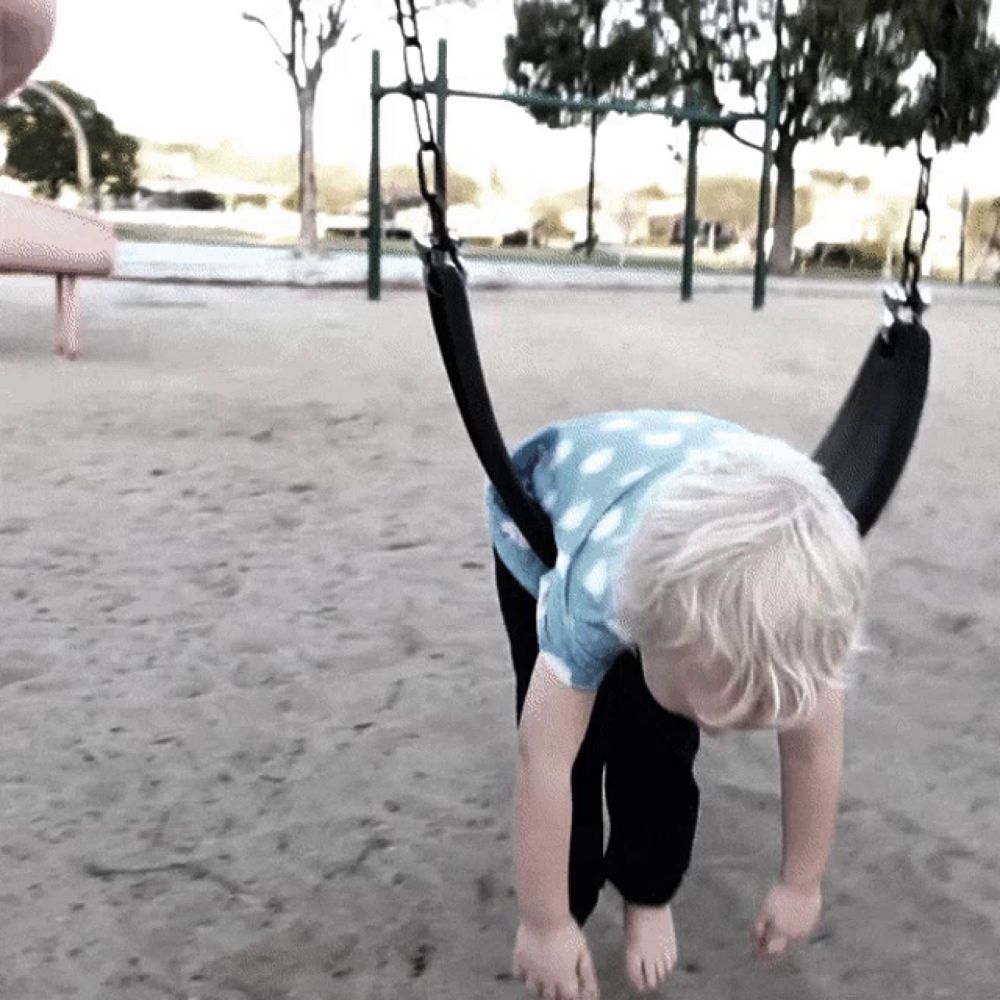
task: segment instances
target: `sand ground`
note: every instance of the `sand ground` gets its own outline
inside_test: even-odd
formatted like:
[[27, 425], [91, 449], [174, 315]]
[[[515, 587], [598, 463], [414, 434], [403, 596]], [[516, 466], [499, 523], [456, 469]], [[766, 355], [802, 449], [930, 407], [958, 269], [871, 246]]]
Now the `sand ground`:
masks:
[[[514, 922], [509, 840], [513, 766], [512, 684], [494, 595], [481, 507], [482, 479], [454, 409], [419, 293], [390, 291], [380, 306], [352, 293], [87, 282], [83, 289], [85, 357], [71, 365], [50, 355], [51, 282], [4, 276], [0, 285], [0, 990], [2, 1000], [397, 1000], [496, 1000], [524, 995], [508, 976]], [[849, 717], [846, 793], [822, 928], [813, 942], [773, 968], [753, 965], [746, 952], [750, 918], [779, 861], [780, 835], [774, 738], [761, 733], [705, 742], [699, 765], [704, 806], [693, 868], [675, 905], [682, 966], [663, 995], [703, 1000], [846, 1000], [850, 998], [998, 1000], [1000, 986], [1000, 297], [956, 297], [930, 314], [936, 362], [924, 426], [902, 488], [869, 541], [874, 570], [869, 629], [877, 650], [863, 659]], [[811, 447], [833, 415], [879, 319], [876, 297], [861, 290], [851, 298], [774, 297], [765, 313], [751, 314], [744, 294], [704, 295], [686, 308], [662, 292], [477, 291], [474, 304], [500, 422], [511, 442], [547, 420], [591, 410], [651, 406], [701, 408]], [[619, 902], [608, 892], [587, 929], [607, 999], [628, 996], [620, 969]]]

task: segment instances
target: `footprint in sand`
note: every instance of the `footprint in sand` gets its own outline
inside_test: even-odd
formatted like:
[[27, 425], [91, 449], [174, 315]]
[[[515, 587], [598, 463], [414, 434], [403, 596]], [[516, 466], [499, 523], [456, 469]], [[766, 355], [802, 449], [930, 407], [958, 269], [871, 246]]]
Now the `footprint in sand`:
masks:
[[298, 981], [311, 979], [317, 974], [328, 976], [348, 974], [355, 950], [362, 941], [356, 932], [342, 932], [332, 937], [324, 935], [318, 927], [299, 923], [288, 930], [256, 942], [241, 951], [229, 954], [205, 969], [204, 974], [214, 982], [237, 990], [248, 997], [286, 996]]
[[41, 677], [50, 670], [50, 665], [40, 661], [31, 654], [13, 651], [0, 666], [0, 689], [5, 687]]
[[239, 574], [232, 571], [228, 563], [217, 563], [190, 568], [194, 570], [191, 581], [200, 589], [216, 597], [230, 599], [238, 595], [242, 589], [243, 582]]
[[273, 658], [269, 657], [249, 657], [241, 661], [232, 673], [231, 682], [235, 687], [246, 690], [262, 687], [271, 687], [287, 682], [291, 679], [287, 670], [275, 662]]

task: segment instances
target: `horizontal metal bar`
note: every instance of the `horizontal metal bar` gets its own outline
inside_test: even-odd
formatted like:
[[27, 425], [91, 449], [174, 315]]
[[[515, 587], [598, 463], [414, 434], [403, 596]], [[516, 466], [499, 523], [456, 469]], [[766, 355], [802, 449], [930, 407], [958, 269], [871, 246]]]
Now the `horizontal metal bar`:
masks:
[[[447, 88], [447, 96], [500, 101], [526, 106], [549, 107], [564, 110], [593, 111], [634, 115], [654, 114], [680, 121], [686, 121], [702, 127], [724, 127], [748, 120], [765, 120], [765, 113], [737, 113], [718, 115], [682, 107], [621, 100], [567, 99], [549, 95], [508, 93], [500, 94]], [[372, 88], [372, 97], [377, 99], [394, 94], [407, 95], [405, 84], [397, 87], [384, 87]], [[432, 80], [426, 88], [416, 87], [417, 94], [424, 90], [427, 96], [436, 96], [435, 84]]]
[[475, 91], [448, 89], [448, 96], [504, 101], [524, 106], [550, 107], [567, 110], [610, 112], [629, 114], [654, 114], [685, 121], [702, 126], [724, 126], [747, 120], [764, 120], [764, 113], [743, 113], [716, 115], [701, 111], [667, 104], [655, 104], [624, 100], [566, 99], [550, 95], [509, 93], [505, 94], [493, 94]]

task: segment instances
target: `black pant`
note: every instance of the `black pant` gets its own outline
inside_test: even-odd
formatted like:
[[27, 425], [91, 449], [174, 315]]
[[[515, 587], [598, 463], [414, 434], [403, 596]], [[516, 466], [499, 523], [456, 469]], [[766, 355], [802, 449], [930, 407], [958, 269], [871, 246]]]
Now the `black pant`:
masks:
[[[572, 771], [572, 821], [569, 862], [569, 896], [571, 913], [581, 926], [592, 912], [605, 879], [612, 883], [626, 901], [644, 905], [665, 905], [673, 898], [689, 865], [697, 820], [700, 793], [691, 769], [699, 746], [699, 731], [694, 722], [663, 709], [648, 692], [638, 656], [624, 652], [612, 666], [598, 690], [592, 717]], [[494, 552], [499, 602], [510, 645], [516, 679], [516, 719], [519, 725], [525, 697], [538, 652], [534, 598], [518, 583]], [[604, 779], [610, 828], [607, 852], [603, 844], [602, 775]]]

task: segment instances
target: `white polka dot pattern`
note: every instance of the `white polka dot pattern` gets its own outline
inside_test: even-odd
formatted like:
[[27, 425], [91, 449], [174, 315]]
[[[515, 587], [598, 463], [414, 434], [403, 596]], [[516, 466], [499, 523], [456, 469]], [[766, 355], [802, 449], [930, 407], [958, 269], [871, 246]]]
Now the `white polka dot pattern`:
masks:
[[595, 691], [608, 668], [625, 648], [634, 648], [615, 613], [613, 584], [627, 545], [634, 537], [644, 503], [664, 480], [692, 462], [718, 457], [721, 449], [747, 432], [732, 423], [694, 412], [634, 410], [575, 417], [541, 429], [517, 447], [511, 457], [516, 474], [552, 521], [557, 549], [556, 565], [551, 572], [531, 549], [494, 491], [486, 491], [491, 540], [504, 563], [527, 590], [538, 595], [536, 621], [539, 646], [557, 676], [570, 687]]
[[596, 598], [600, 598], [604, 593], [607, 587], [608, 579], [608, 568], [607, 563], [603, 558], [594, 565], [584, 578], [584, 586], [591, 595]]
[[589, 498], [575, 504], [566, 511], [560, 519], [558, 523], [559, 528], [565, 531], [570, 532], [576, 531], [582, 524], [593, 505], [593, 501]]
[[500, 529], [504, 536], [520, 548], [526, 551], [530, 551], [530, 545], [516, 525], [512, 520], [505, 520], [500, 524]]
[[684, 441], [684, 435], [679, 431], [669, 431], [643, 435], [642, 441], [650, 447], [663, 448], [670, 448], [675, 447]]
[[574, 443], [570, 440], [564, 437], [559, 443], [551, 461], [551, 467], [556, 468], [568, 459], [574, 450]]
[[611, 448], [605, 448], [591, 454], [580, 464], [580, 472], [585, 475], [594, 475], [601, 472], [610, 465], [615, 455], [615, 449]]
[[619, 478], [617, 485], [622, 488], [627, 488], [643, 478], [652, 470], [652, 466], [645, 465], [626, 474]]
[[601, 424], [599, 429], [603, 432], [612, 432], [636, 429], [640, 426], [639, 422], [633, 418], [623, 417], [614, 417], [605, 421]]
[[556, 565], [555, 568], [558, 574], [564, 579], [567, 575], [570, 564], [570, 558], [567, 553], [560, 551], [557, 555]]
[[601, 541], [608, 538], [615, 532], [621, 523], [623, 518], [623, 513], [621, 507], [615, 507], [599, 520], [591, 532], [590, 538], [596, 541]]

